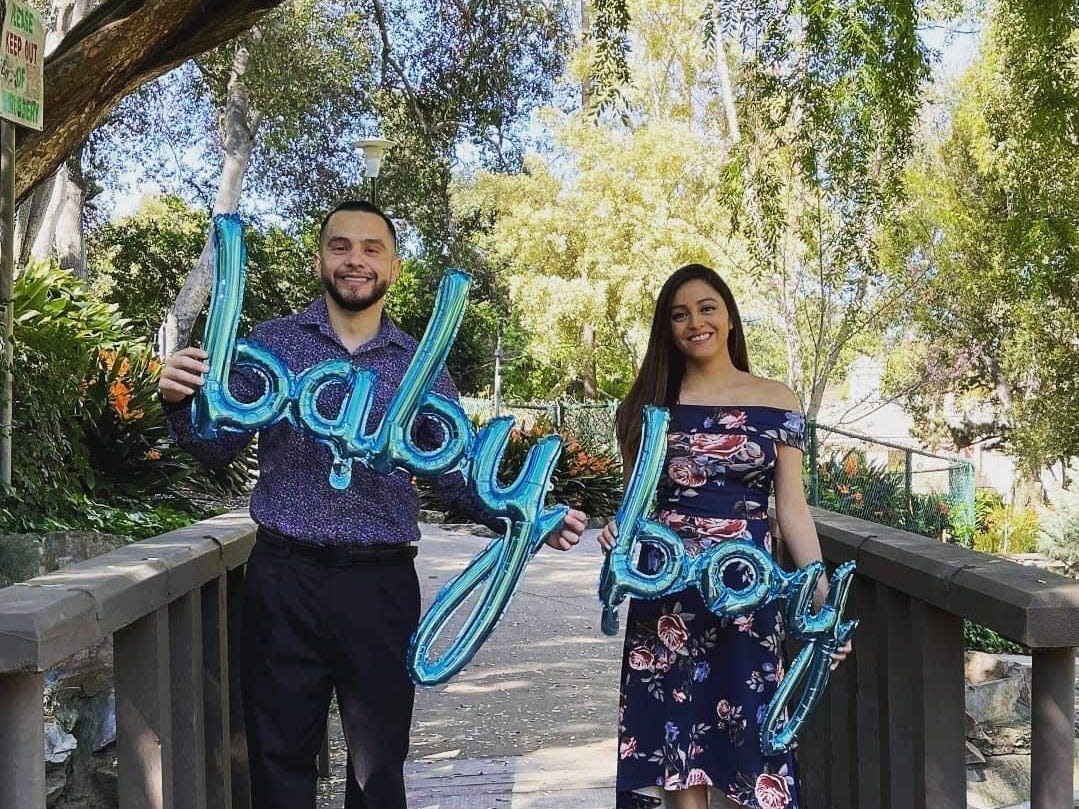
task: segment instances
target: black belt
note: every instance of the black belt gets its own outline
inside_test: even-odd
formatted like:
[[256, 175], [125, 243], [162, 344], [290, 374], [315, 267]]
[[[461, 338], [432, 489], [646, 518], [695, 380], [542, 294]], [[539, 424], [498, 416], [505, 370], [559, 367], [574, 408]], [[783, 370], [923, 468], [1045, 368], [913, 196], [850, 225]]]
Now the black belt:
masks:
[[390, 564], [410, 561], [416, 557], [418, 550], [415, 545], [404, 543], [392, 543], [333, 545], [318, 544], [290, 537], [260, 525], [257, 535], [258, 540], [276, 553], [285, 556], [294, 556], [327, 565], [337, 566], [367, 564]]

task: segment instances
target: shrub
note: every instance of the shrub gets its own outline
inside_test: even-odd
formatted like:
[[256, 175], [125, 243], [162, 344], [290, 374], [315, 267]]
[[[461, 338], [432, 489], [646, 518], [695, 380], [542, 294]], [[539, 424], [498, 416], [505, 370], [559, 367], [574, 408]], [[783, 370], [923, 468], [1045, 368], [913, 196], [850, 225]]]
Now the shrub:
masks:
[[984, 515], [984, 530], [979, 530], [974, 536], [974, 548], [988, 553], [1001, 554], [1008, 553], [1015, 554], [1036, 551], [1039, 532], [1038, 516], [1032, 508], [1017, 509], [1010, 505], [993, 505]]
[[0, 530], [25, 532], [73, 529], [102, 530], [140, 537], [170, 529], [207, 513], [204, 508], [187, 509], [183, 499], [164, 502], [177, 482], [194, 474], [194, 463], [172, 448], [164, 418], [155, 399], [157, 370], [147, 344], [127, 339], [127, 322], [112, 305], [95, 300], [71, 273], [46, 264], [31, 264], [15, 282], [13, 487], [0, 493]]
[[969, 651], [980, 651], [995, 654], [1029, 654], [1030, 650], [1019, 644], [1005, 638], [993, 630], [964, 619], [964, 648]]
[[1079, 571], [1079, 495], [1073, 495], [1048, 515], [1042, 524], [1038, 541], [1038, 549], [1047, 555], [1065, 562], [1074, 574]]
[[[586, 449], [574, 436], [565, 431], [556, 431], [547, 420], [540, 419], [527, 430], [513, 429], [499, 469], [499, 477], [504, 482], [515, 479], [529, 450], [541, 437], [559, 432], [563, 440], [562, 451], [551, 479], [552, 487], [546, 498], [546, 504], [564, 503], [585, 512], [590, 516], [608, 517], [615, 514], [622, 497], [621, 461], [613, 456]], [[444, 507], [433, 495], [428, 484], [421, 479], [417, 481], [422, 507], [438, 510]], [[452, 521], [464, 520], [464, 515], [451, 512], [447, 517]]]

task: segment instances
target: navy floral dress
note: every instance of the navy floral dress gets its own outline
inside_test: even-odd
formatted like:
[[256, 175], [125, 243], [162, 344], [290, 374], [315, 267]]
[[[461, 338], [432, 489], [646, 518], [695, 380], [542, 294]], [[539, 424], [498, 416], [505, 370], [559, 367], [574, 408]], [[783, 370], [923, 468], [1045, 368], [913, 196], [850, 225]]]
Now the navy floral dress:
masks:
[[[794, 754], [765, 758], [759, 748], [759, 727], [770, 700], [785, 672], [782, 645], [784, 633], [781, 605], [774, 602], [749, 615], [721, 621], [708, 610], [695, 587], [656, 600], [631, 600], [628, 614], [621, 684], [617, 785], [619, 809], [654, 806], [665, 792], [702, 784], [717, 789], [738, 804], [755, 809], [797, 809], [801, 806]], [[698, 554], [720, 541], [738, 538], [772, 552], [767, 509], [775, 471], [777, 442], [804, 450], [805, 426], [803, 414], [766, 406], [722, 407], [677, 404], [672, 410], [665, 469], [658, 488], [656, 518], [681, 536], [689, 554]], [[654, 570], [656, 562], [646, 548], [642, 552], [641, 567]]]

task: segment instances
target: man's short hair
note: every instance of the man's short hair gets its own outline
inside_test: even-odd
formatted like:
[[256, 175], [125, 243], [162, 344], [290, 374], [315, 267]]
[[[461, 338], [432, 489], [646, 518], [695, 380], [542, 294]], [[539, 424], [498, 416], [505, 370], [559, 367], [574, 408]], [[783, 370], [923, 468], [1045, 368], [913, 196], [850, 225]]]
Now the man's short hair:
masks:
[[324, 217], [321, 223], [319, 233], [319, 245], [321, 246], [326, 227], [333, 214], [342, 211], [356, 211], [374, 214], [380, 217], [385, 223], [390, 233], [395, 251], [397, 247], [397, 238], [396, 229], [391, 219], [377, 206], [368, 200], [354, 199], [346, 199], [336, 204]]

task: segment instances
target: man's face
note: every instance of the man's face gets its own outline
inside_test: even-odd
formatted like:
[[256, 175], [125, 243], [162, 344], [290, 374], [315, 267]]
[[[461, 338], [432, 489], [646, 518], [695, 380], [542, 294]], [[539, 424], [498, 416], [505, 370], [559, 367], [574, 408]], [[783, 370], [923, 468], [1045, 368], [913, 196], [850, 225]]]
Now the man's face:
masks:
[[328, 294], [342, 309], [355, 312], [365, 310], [380, 302], [389, 286], [397, 277], [400, 265], [389, 229], [382, 218], [373, 213], [346, 210], [335, 212], [327, 223], [318, 252], [315, 265]]

